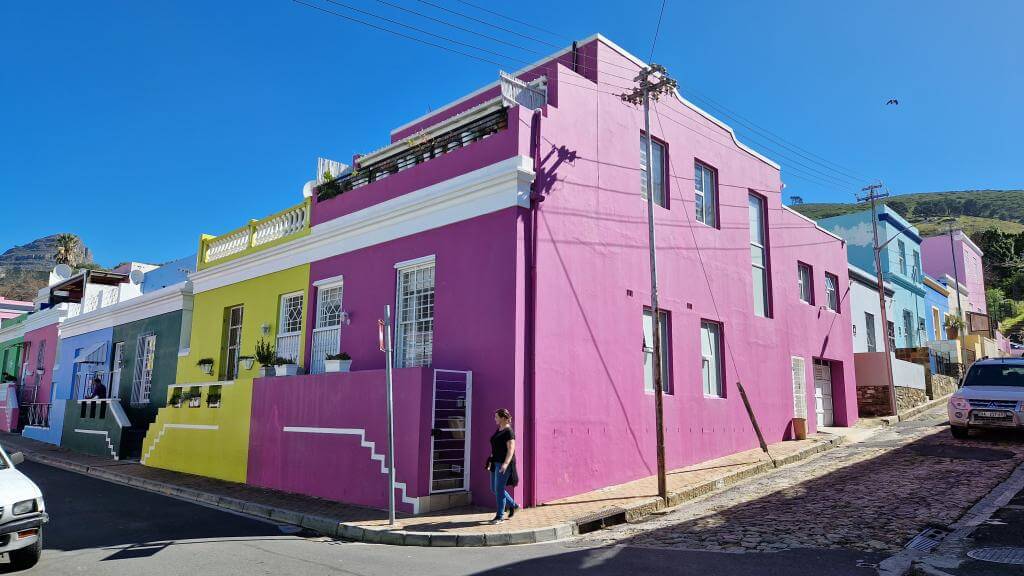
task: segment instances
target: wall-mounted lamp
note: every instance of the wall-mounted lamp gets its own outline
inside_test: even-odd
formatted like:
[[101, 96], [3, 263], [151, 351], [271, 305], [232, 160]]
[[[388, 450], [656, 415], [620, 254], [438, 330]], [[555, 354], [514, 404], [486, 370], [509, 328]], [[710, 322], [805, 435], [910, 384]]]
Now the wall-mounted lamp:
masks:
[[270, 332], [271, 325], [268, 323], [263, 323], [261, 326], [262, 333], [267, 336]]
[[341, 311], [339, 320], [341, 324], [348, 326], [351, 322], [351, 316], [349, 312]]

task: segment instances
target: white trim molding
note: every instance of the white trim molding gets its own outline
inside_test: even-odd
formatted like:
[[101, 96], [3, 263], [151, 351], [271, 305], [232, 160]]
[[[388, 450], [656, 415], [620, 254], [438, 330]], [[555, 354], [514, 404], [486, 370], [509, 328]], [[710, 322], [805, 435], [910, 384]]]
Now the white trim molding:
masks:
[[432, 254], [430, 255], [421, 257], [400, 262], [394, 264], [394, 268], [397, 270], [410, 268], [414, 267], [434, 264], [436, 259], [436, 255]]
[[51, 308], [30, 314], [20, 326], [24, 326], [24, 333], [30, 332], [56, 323], [60, 323], [66, 320], [69, 312], [67, 305], [63, 303]]
[[320, 288], [332, 287], [342, 285], [344, 284], [344, 275], [339, 275], [330, 277], [317, 280], [312, 283], [313, 287]]
[[230, 266], [212, 267], [192, 274], [193, 292], [197, 294], [412, 235], [513, 207], [529, 208], [530, 188], [535, 176], [530, 157], [516, 156], [313, 226], [309, 235], [233, 260]]
[[190, 282], [186, 281], [107, 306], [81, 315], [64, 322], [61, 333], [62, 339], [141, 320], [192, 307], [192, 288]]

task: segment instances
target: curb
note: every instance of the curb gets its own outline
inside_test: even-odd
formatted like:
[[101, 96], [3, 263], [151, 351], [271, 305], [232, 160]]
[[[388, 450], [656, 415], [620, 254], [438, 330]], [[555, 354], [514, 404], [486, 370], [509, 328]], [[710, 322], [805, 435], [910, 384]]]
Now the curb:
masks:
[[180, 486], [119, 473], [107, 467], [94, 467], [72, 462], [30, 450], [20, 449], [28, 460], [115, 483], [285, 524], [295, 525], [330, 537], [370, 543], [393, 545], [443, 547], [473, 547], [530, 544], [558, 540], [616, 525], [641, 521], [661, 511], [765, 473], [782, 466], [797, 462], [839, 446], [844, 438], [836, 436], [821, 441], [798, 452], [772, 462], [764, 462], [668, 495], [667, 501], [654, 497], [622, 507], [613, 507], [557, 525], [512, 532], [445, 533], [398, 530], [342, 522], [335, 518], [320, 516], [200, 491]]

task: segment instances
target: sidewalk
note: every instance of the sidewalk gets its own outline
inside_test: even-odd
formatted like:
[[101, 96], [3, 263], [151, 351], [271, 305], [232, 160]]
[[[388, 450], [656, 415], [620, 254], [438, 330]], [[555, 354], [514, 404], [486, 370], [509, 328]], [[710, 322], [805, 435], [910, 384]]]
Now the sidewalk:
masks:
[[[657, 496], [656, 477], [651, 477], [575, 496], [517, 512], [514, 519], [496, 526], [487, 523], [494, 515], [490, 508], [464, 507], [415, 516], [400, 515], [394, 528], [387, 527], [387, 512], [373, 509], [144, 466], [132, 461], [112, 461], [35, 441], [16, 434], [0, 433], [0, 442], [9, 452], [22, 451], [29, 460], [115, 482], [310, 529], [328, 536], [384, 544], [428, 546], [488, 546], [532, 543], [560, 539], [621, 523], [637, 521], [667, 506]], [[668, 475], [669, 507], [774, 469], [773, 464], [761, 450], [750, 450], [689, 467], [670, 471]], [[781, 442], [768, 446], [779, 466], [802, 460], [841, 444], [846, 436], [859, 440], [865, 431], [857, 428], [833, 428], [805, 440]]]

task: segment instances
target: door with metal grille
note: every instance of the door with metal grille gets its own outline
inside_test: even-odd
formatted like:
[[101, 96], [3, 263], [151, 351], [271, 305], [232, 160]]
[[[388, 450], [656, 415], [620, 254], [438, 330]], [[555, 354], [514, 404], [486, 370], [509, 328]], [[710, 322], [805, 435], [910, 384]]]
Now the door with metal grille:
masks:
[[831, 362], [824, 360], [814, 359], [815, 406], [816, 410], [817, 426], [834, 426], [834, 414], [831, 369]]
[[435, 493], [469, 490], [469, 456], [472, 373], [468, 371], [434, 370], [433, 383], [433, 407], [432, 414], [431, 477], [430, 492]]
[[339, 283], [334, 285], [317, 286], [316, 318], [312, 336], [312, 343], [310, 357], [310, 374], [319, 374], [325, 372], [325, 360], [327, 356], [337, 354], [340, 348], [340, 331], [342, 308], [343, 285]]

